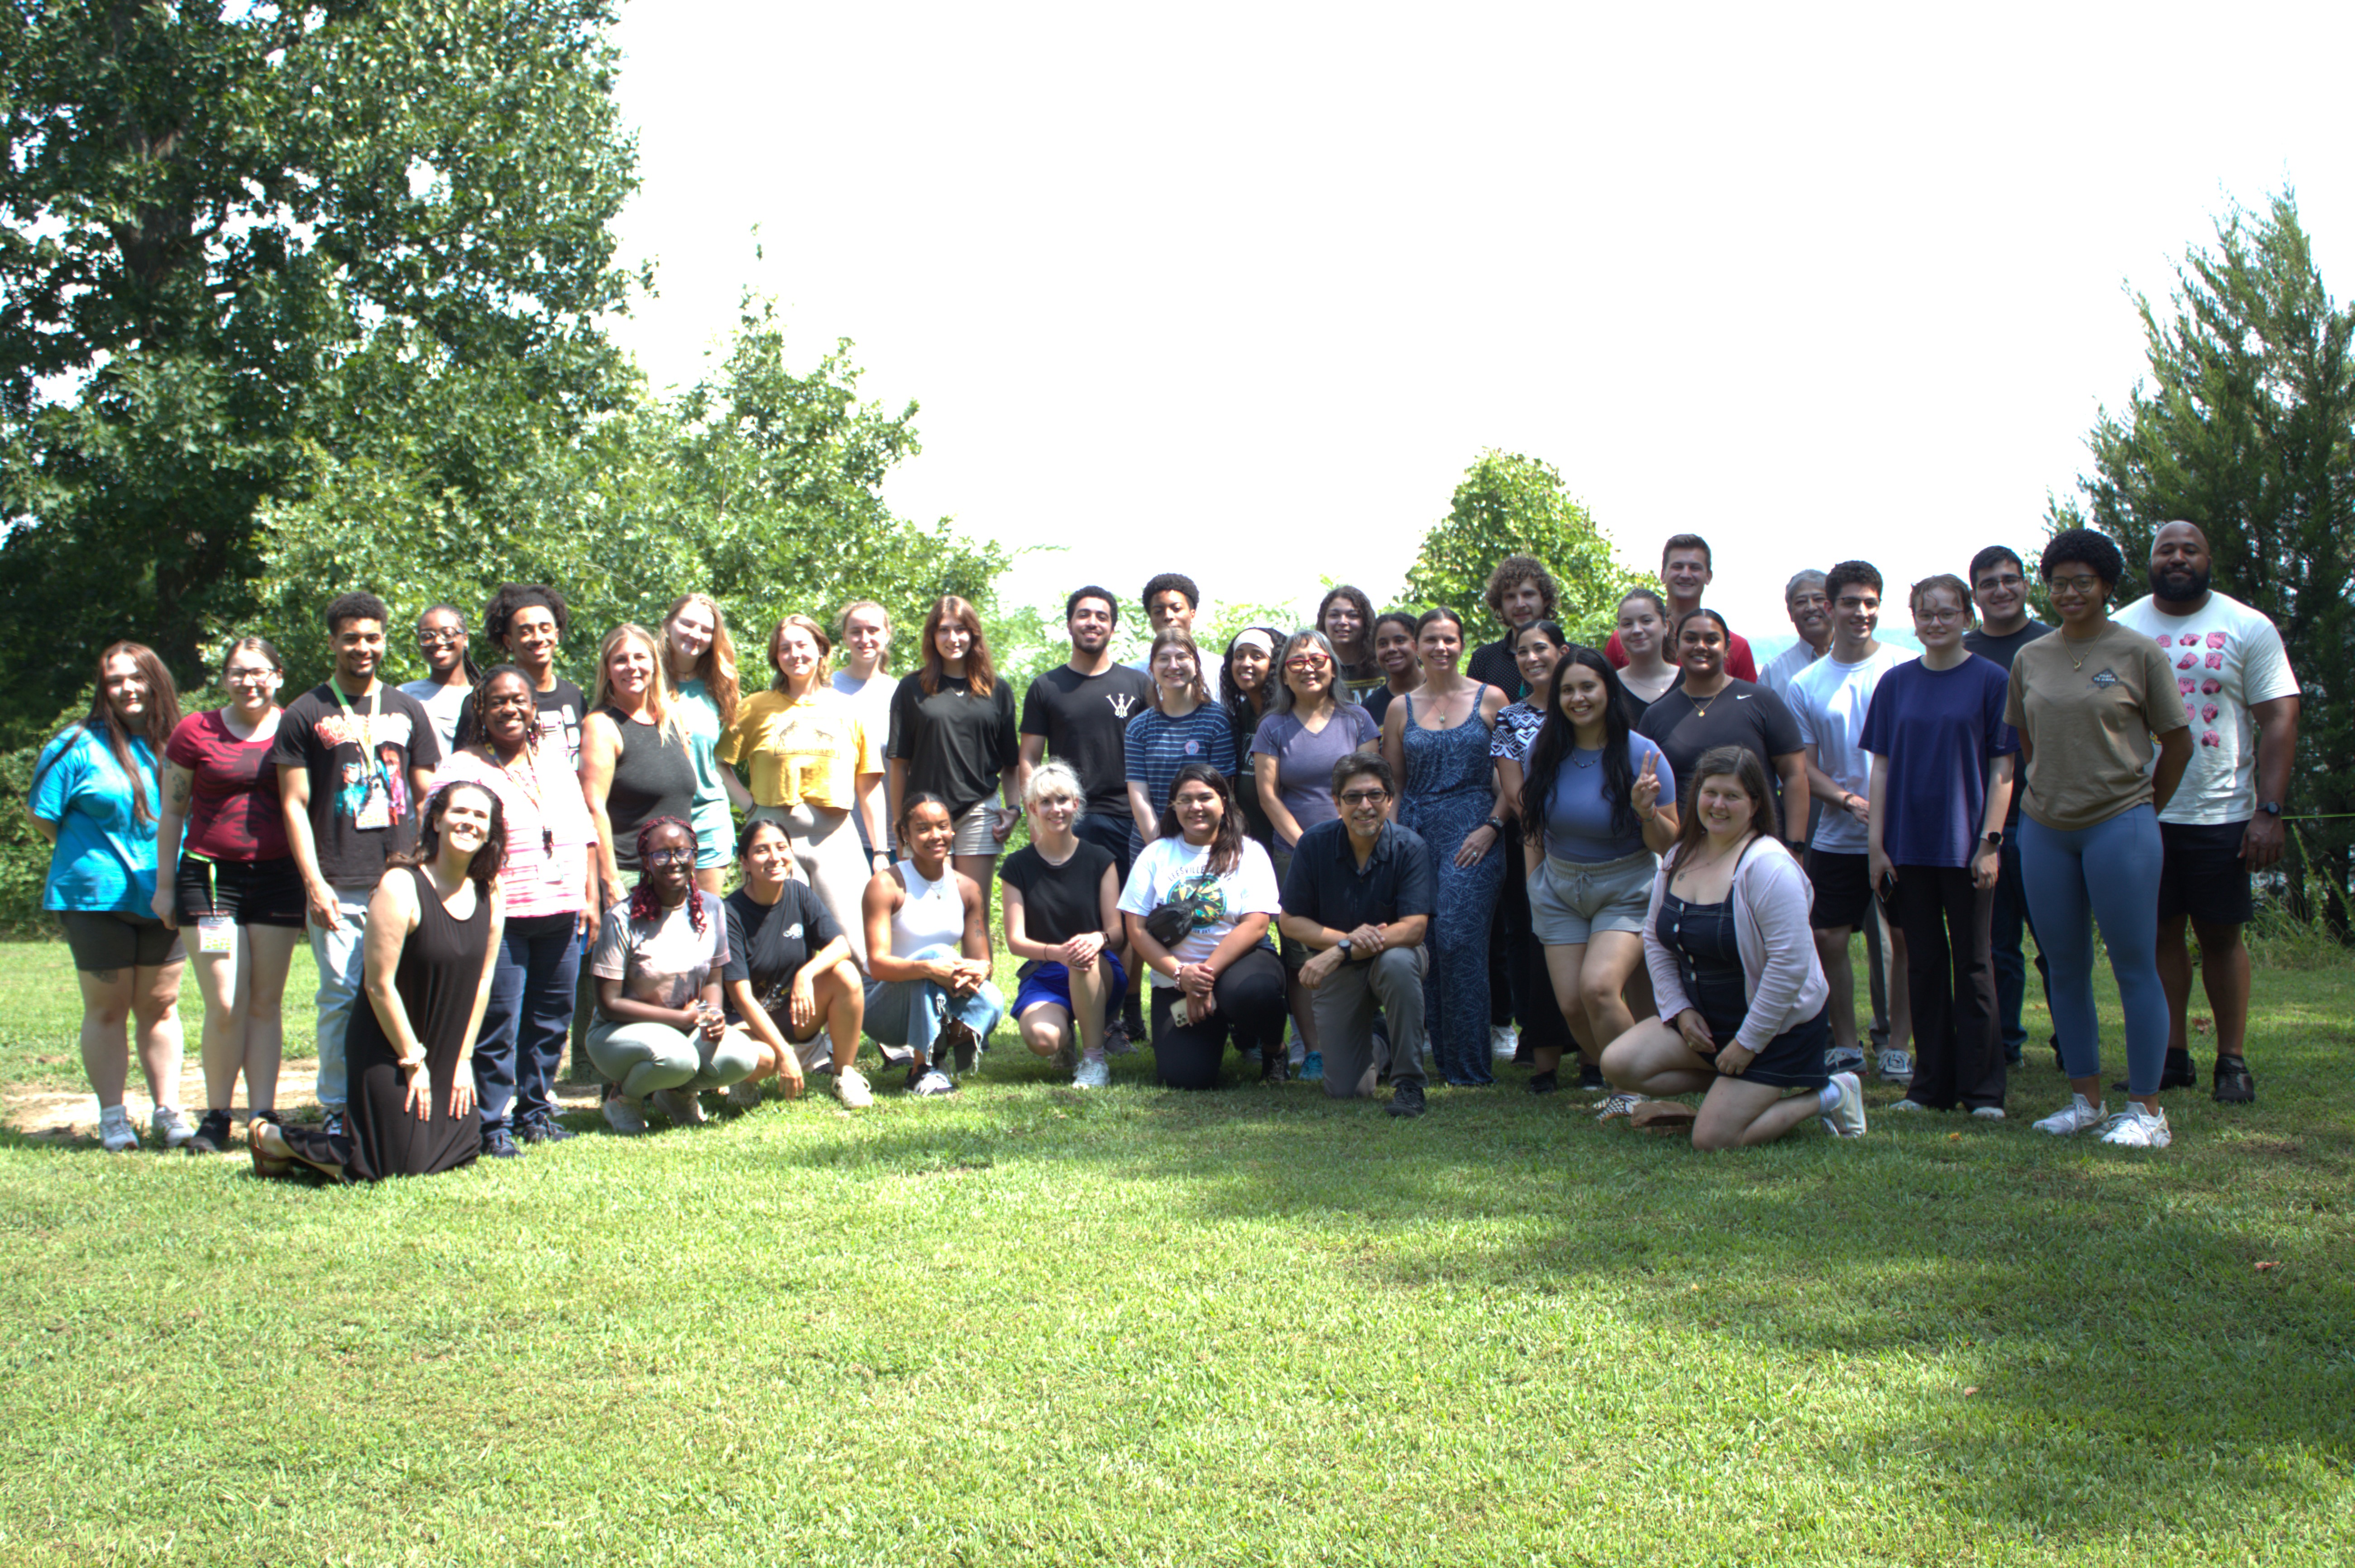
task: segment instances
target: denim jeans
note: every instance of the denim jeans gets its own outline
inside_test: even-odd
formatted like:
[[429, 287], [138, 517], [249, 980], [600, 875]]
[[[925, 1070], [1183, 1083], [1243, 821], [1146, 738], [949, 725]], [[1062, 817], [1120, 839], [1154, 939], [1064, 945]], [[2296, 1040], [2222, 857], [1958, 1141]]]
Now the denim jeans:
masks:
[[315, 996], [317, 1066], [315, 1093], [320, 1104], [330, 1113], [342, 1113], [349, 1096], [346, 1046], [352, 1010], [362, 996], [368, 903], [374, 888], [333, 888], [343, 924], [332, 933], [314, 923], [306, 923], [307, 933], [319, 976]]
[[[983, 1042], [1006, 1014], [1005, 1001], [994, 986], [986, 982], [967, 997], [955, 997], [934, 981], [872, 981], [865, 987], [865, 1033], [881, 1044], [908, 1047], [930, 1062], [935, 1062], [932, 1046], [943, 1027], [952, 1019], [967, 1024]], [[934, 944], [900, 956], [916, 960], [954, 959], [960, 954], [947, 944]]]
[[573, 914], [558, 913], [510, 921], [506, 926], [474, 1057], [476, 1093], [485, 1133], [504, 1126], [552, 1121], [555, 1112], [552, 1091], [571, 1023], [580, 961]]

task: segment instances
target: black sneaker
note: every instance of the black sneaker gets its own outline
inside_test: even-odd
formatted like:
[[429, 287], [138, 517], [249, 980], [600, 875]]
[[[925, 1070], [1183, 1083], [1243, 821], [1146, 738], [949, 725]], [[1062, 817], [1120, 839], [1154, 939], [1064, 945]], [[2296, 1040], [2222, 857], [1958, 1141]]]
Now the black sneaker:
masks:
[[1386, 1106], [1387, 1113], [1393, 1117], [1405, 1118], [1418, 1117], [1424, 1114], [1426, 1107], [1424, 1092], [1421, 1083], [1408, 1083], [1397, 1086]]
[[1262, 1083], [1267, 1084], [1283, 1084], [1290, 1080], [1291, 1071], [1284, 1045], [1280, 1041], [1263, 1050], [1262, 1065]]
[[1598, 1064], [1581, 1061], [1580, 1088], [1582, 1092], [1607, 1092], [1610, 1086], [1601, 1072]]
[[[2158, 1087], [2161, 1092], [2179, 1088], [2193, 1088], [2197, 1086], [2197, 1072], [2188, 1050], [2169, 1050], [2167, 1053]], [[2128, 1092], [2127, 1081], [2120, 1080], [2113, 1087], [2122, 1093]]]
[[230, 1113], [225, 1110], [208, 1110], [187, 1147], [191, 1154], [217, 1154], [231, 1152], [235, 1147]]
[[1529, 1090], [1532, 1094], [1544, 1094], [1555, 1093], [1559, 1087], [1556, 1072], [1551, 1070], [1532, 1073], [1528, 1084]]
[[2215, 1061], [2212, 1099], [2218, 1103], [2237, 1104], [2254, 1103], [2256, 1098], [2253, 1077], [2243, 1056], [2220, 1054]]
[[551, 1119], [545, 1120], [537, 1119], [521, 1125], [517, 1135], [525, 1145], [536, 1145], [563, 1141], [574, 1137], [577, 1134]]
[[523, 1157], [523, 1150], [517, 1147], [508, 1128], [503, 1125], [487, 1130], [483, 1136], [481, 1150], [482, 1157], [496, 1158]]

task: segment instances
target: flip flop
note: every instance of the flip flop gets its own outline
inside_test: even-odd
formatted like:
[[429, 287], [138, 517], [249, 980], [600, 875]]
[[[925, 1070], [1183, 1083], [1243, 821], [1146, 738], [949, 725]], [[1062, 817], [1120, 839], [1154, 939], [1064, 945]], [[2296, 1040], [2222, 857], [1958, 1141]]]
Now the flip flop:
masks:
[[1691, 1107], [1673, 1101], [1652, 1101], [1638, 1106], [1629, 1115], [1629, 1125], [1636, 1130], [1660, 1136], [1689, 1136], [1698, 1115]]
[[257, 1116], [249, 1122], [249, 1147], [254, 1175], [258, 1178], [275, 1178], [286, 1175], [293, 1162], [290, 1158], [266, 1154], [262, 1144], [261, 1128], [273, 1124]]

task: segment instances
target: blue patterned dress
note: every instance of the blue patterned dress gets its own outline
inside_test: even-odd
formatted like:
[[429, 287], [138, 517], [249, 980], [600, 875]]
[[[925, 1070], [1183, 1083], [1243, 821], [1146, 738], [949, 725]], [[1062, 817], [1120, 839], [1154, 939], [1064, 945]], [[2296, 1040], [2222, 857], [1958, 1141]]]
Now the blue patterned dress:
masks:
[[1439, 1073], [1449, 1084], [1465, 1086], [1492, 1083], [1489, 1004], [1488, 946], [1491, 920], [1504, 879], [1506, 846], [1493, 846], [1479, 861], [1466, 868], [1454, 864], [1465, 837], [1486, 822], [1494, 807], [1490, 725], [1475, 712], [1453, 729], [1433, 731], [1419, 727], [1409, 693], [1402, 736], [1405, 773], [1399, 819], [1423, 837], [1433, 858], [1437, 907], [1429, 931], [1430, 962], [1425, 979], [1426, 1026]]

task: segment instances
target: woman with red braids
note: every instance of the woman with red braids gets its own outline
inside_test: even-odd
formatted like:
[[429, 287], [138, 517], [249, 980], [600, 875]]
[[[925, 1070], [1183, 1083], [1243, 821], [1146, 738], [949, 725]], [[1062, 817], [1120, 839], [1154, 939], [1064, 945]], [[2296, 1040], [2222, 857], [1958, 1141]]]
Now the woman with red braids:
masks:
[[615, 1087], [603, 1110], [608, 1124], [618, 1133], [645, 1132], [643, 1103], [650, 1093], [675, 1125], [692, 1125], [707, 1120], [698, 1094], [741, 1083], [762, 1062], [764, 1052], [742, 1029], [724, 1023], [721, 975], [730, 956], [722, 901], [696, 887], [697, 837], [686, 820], [658, 816], [639, 827], [635, 847], [640, 876], [626, 901], [607, 911], [590, 964], [597, 992], [597, 1014], [586, 1040], [591, 1061]]

